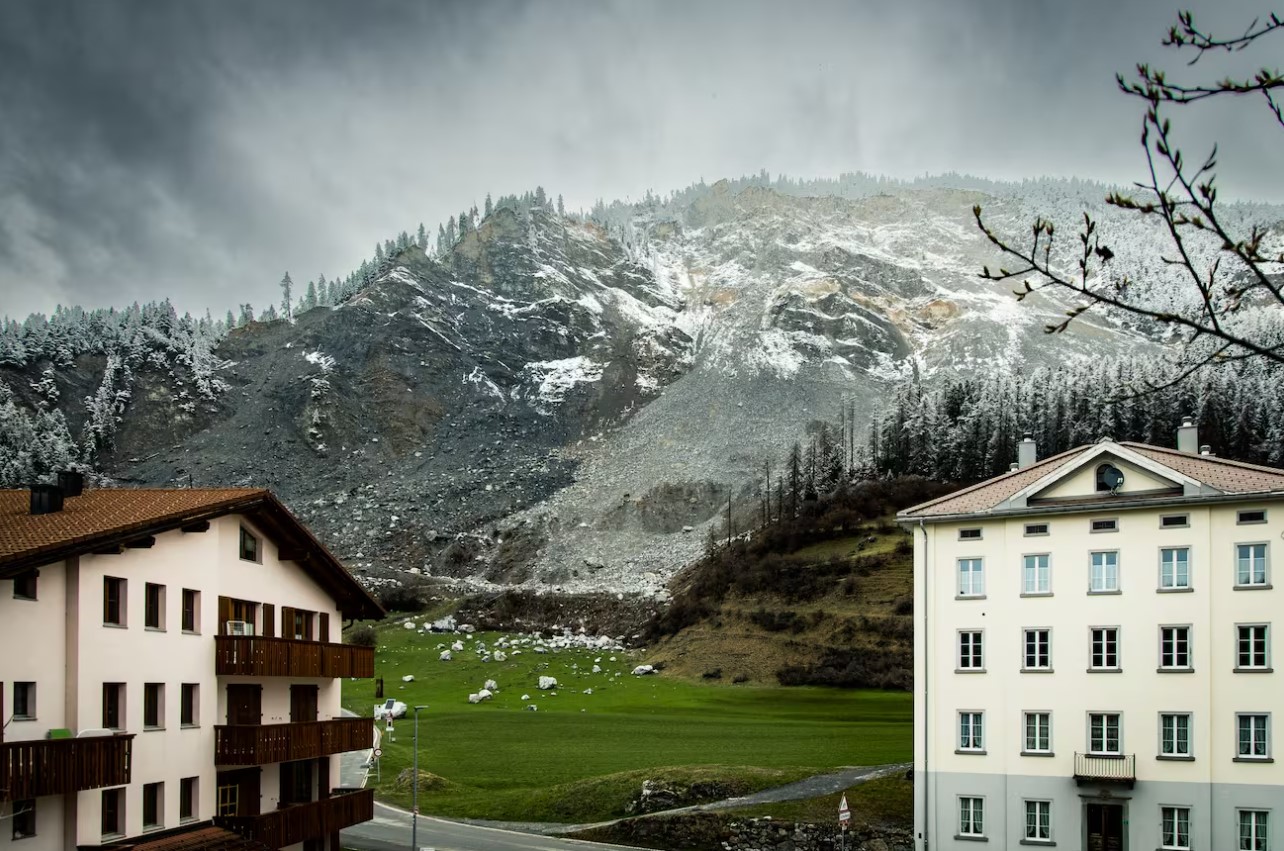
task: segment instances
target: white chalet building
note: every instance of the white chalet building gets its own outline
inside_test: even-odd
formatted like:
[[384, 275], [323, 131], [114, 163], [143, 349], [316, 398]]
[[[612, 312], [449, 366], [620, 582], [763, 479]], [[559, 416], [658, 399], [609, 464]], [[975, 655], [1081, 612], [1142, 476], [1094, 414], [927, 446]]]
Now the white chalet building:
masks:
[[370, 719], [340, 719], [340, 677], [373, 677], [373, 650], [338, 643], [343, 618], [381, 617], [382, 609], [345, 569], [269, 491], [249, 489], [83, 489], [78, 475], [62, 474], [61, 485], [0, 492], [0, 849], [59, 851], [90, 849], [145, 851], [258, 851], [281, 848], [338, 851], [340, 829], [373, 817], [372, 791], [339, 789], [338, 753], [372, 747]]
[[1284, 671], [1276, 672], [1277, 627], [1284, 625], [1284, 471], [1234, 462], [1198, 450], [1196, 428], [1186, 421], [1175, 450], [1107, 439], [1038, 461], [1029, 436], [1019, 447], [1020, 462], [1006, 474], [904, 511], [897, 520], [914, 534], [915, 702], [915, 845], [916, 851], [1040, 846], [1101, 851], [1284, 849]]

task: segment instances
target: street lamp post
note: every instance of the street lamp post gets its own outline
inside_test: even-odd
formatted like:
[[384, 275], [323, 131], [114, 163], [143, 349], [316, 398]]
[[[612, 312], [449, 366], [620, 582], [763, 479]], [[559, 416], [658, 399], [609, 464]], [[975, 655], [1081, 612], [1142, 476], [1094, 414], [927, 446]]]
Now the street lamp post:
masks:
[[418, 847], [417, 840], [417, 827], [418, 805], [417, 801], [419, 776], [418, 765], [418, 757], [419, 753], [418, 738], [419, 727], [418, 722], [420, 709], [427, 709], [428, 705], [415, 705], [414, 710], [414, 717], [415, 721], [413, 751], [413, 783], [412, 806], [412, 836], [411, 851], [417, 851]]

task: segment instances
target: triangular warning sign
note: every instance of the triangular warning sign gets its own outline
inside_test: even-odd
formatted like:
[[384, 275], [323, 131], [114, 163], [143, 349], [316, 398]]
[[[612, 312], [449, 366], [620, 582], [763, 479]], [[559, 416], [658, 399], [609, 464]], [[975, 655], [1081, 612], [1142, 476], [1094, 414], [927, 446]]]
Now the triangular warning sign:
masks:
[[839, 822], [845, 824], [851, 821], [851, 817], [850, 810], [846, 798], [845, 793], [841, 798], [838, 815], [839, 817]]

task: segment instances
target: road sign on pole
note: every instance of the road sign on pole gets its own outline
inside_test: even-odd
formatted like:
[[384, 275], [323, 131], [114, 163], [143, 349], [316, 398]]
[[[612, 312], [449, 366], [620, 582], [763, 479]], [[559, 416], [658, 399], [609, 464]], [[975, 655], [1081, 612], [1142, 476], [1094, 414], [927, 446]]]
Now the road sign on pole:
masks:
[[373, 751], [373, 755], [376, 760], [382, 756], [382, 750], [379, 748], [375, 748]]
[[851, 822], [851, 815], [847, 800], [844, 793], [841, 799], [839, 806], [838, 817], [839, 822], [844, 828]]

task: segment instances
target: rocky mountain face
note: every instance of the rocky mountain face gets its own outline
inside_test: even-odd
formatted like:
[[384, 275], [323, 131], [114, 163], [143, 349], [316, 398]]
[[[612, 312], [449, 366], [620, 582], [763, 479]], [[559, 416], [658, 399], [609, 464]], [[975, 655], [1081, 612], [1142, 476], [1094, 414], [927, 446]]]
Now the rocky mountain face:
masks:
[[[125, 484], [261, 485], [273, 488], [355, 571], [376, 581], [410, 570], [501, 585], [657, 593], [672, 573], [696, 556], [729, 503], [751, 507], [766, 460], [776, 468], [809, 421], [834, 419], [852, 401], [859, 417], [874, 413], [890, 388], [913, 371], [1019, 369], [1153, 344], [1099, 319], [1051, 339], [1040, 332], [1065, 306], [1040, 297], [1018, 306], [1007, 289], [980, 281], [975, 272], [996, 258], [972, 221], [972, 206], [983, 202], [993, 220], [1021, 229], [1031, 214], [1019, 199], [931, 188], [856, 199], [793, 197], [755, 186], [738, 192], [719, 185], [679, 211], [637, 211], [626, 234], [537, 208], [524, 217], [500, 208], [441, 258], [412, 248], [396, 256], [375, 282], [338, 307], [309, 310], [292, 322], [253, 323], [230, 332], [215, 351], [227, 389], [214, 399], [181, 406], [172, 374], [139, 369], [111, 449], [99, 458], [104, 472]], [[102, 364], [86, 356], [58, 372], [63, 410], [74, 432], [85, 415], [79, 404]], [[19, 397], [48, 365], [0, 370]]]

